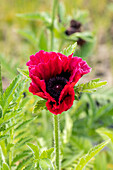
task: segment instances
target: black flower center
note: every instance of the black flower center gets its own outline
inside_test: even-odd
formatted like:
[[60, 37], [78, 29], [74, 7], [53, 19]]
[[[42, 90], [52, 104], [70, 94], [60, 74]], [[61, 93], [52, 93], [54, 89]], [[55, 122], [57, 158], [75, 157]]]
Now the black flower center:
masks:
[[60, 94], [65, 85], [66, 85], [68, 80], [66, 78], [58, 76], [55, 77], [51, 78], [50, 78], [48, 82], [46, 82], [46, 89], [49, 94], [58, 102]]

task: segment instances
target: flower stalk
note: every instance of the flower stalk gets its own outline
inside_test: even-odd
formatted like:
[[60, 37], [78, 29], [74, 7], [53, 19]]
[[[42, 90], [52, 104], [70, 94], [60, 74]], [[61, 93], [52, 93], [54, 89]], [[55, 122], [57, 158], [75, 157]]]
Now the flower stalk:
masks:
[[54, 142], [55, 156], [55, 162], [56, 170], [60, 170], [60, 138], [59, 123], [59, 115], [54, 115]]

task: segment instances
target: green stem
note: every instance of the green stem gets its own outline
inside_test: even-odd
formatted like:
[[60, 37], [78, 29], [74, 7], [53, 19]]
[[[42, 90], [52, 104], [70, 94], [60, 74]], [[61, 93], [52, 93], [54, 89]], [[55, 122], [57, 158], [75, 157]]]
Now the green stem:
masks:
[[53, 50], [54, 44], [54, 33], [53, 29], [54, 31], [54, 26], [55, 14], [58, 3], [58, 0], [53, 0], [53, 4], [52, 13], [52, 17], [51, 30], [51, 52]]
[[60, 138], [59, 124], [59, 115], [54, 115], [54, 142], [55, 156], [55, 160], [56, 170], [60, 170], [60, 144], [59, 146]]
[[2, 86], [2, 82], [1, 69], [1, 61], [0, 63], [0, 96], [2, 96], [3, 92]]

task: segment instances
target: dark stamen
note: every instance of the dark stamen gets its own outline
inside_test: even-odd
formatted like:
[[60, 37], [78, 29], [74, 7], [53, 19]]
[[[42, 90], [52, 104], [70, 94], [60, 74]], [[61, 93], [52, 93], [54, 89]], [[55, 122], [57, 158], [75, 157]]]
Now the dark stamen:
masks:
[[58, 77], [62, 77], [68, 80], [68, 82], [71, 75], [71, 73], [67, 71], [66, 72], [62, 71], [60, 75], [58, 75]]
[[49, 94], [58, 102], [60, 94], [62, 90], [67, 83], [68, 80], [60, 75], [61, 76], [55, 76], [57, 77], [50, 78], [48, 82], [46, 82], [46, 89]]

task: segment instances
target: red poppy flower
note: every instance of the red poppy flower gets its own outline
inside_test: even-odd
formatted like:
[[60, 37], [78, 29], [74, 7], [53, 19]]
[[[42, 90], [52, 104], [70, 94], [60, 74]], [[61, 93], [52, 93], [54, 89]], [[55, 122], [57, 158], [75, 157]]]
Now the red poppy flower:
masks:
[[68, 110], [72, 105], [74, 100], [75, 93], [74, 92], [74, 86], [83, 75], [88, 73], [92, 70], [91, 69], [86, 62], [81, 59], [83, 58], [77, 57], [73, 57], [73, 54], [69, 55], [68, 57], [60, 53], [52, 52], [46, 52], [42, 50], [33, 55], [31, 55], [29, 60], [26, 65], [29, 67], [29, 75], [32, 81], [30, 84], [29, 91], [35, 95], [39, 96], [47, 100], [46, 105], [48, 110], [54, 114], [60, 114], [64, 111]]

